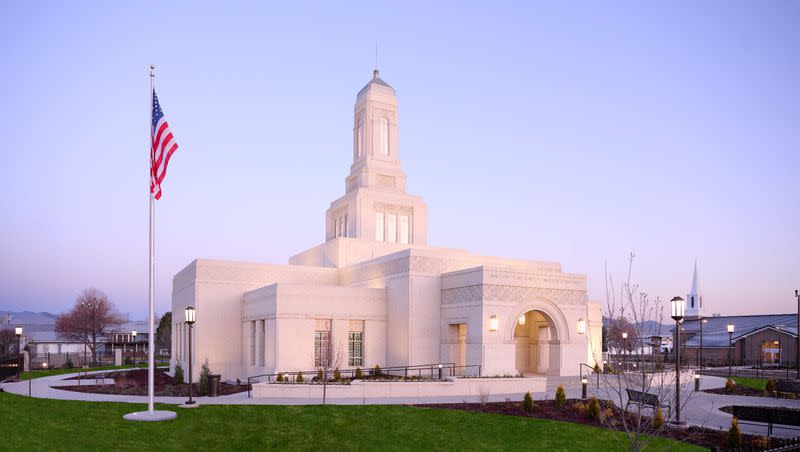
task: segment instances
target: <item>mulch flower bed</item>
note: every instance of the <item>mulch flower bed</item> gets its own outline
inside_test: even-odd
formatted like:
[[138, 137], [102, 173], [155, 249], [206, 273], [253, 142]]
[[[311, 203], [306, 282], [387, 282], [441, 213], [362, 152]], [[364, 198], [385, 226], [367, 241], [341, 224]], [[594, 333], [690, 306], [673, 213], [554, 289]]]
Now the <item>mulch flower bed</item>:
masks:
[[[134, 395], [141, 396], [148, 395], [148, 369], [136, 369], [138, 370], [108, 372], [100, 374], [93, 374], [88, 377], [82, 377], [81, 381], [91, 382], [97, 378], [114, 378], [115, 384], [87, 384], [64, 386], [52, 386], [57, 389], [79, 392], [118, 395]], [[170, 376], [163, 372], [155, 372], [154, 376], [155, 396], [164, 396], [188, 397], [189, 391], [189, 385], [185, 383], [177, 384]], [[223, 396], [248, 391], [248, 386], [244, 384], [232, 385], [220, 382], [218, 395]], [[207, 395], [200, 393], [199, 384], [194, 382], [192, 389], [194, 396]], [[68, 380], [78, 380], [77, 376]]]
[[[708, 389], [702, 391], [705, 392], [715, 394], [732, 395], [743, 396], [760, 397], [775, 398], [775, 393], [773, 393], [748, 387], [741, 385], [736, 385], [734, 391], [727, 391], [724, 387], [720, 388]], [[779, 398], [786, 399], [797, 399], [797, 394], [791, 393], [781, 393]]]
[[[585, 411], [581, 406], [585, 406], [588, 401], [577, 399], [568, 399], [563, 407], [558, 407], [554, 399], [548, 400], [537, 400], [533, 411], [529, 413], [523, 410], [522, 402], [466, 403], [424, 404], [415, 406], [440, 409], [448, 409], [497, 414], [509, 415], [561, 421], [608, 428], [609, 423], [589, 419]], [[719, 450], [725, 450], [727, 431], [691, 426], [684, 429], [666, 428], [659, 432], [662, 436], [711, 449], [715, 447]], [[614, 420], [610, 424], [616, 430], [625, 431], [620, 416], [620, 411], [609, 401], [600, 401], [601, 408], [610, 420]], [[750, 446], [759, 447], [764, 445], [765, 437], [742, 434], [742, 447]], [[627, 416], [629, 425], [636, 420], [635, 415], [629, 412]], [[650, 418], [644, 415], [643, 421], [650, 425]]]

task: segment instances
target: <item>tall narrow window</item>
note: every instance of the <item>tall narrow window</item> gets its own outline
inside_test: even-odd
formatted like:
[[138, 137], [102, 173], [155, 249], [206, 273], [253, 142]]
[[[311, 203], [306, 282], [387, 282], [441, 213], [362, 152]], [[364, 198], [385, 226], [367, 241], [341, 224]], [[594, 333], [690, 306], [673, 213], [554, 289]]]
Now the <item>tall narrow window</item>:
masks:
[[363, 156], [364, 152], [364, 130], [363, 121], [359, 119], [358, 123], [356, 136], [357, 144], [357, 156], [359, 157]]
[[379, 149], [381, 155], [389, 155], [389, 120], [385, 116], [380, 119], [380, 130], [379, 134], [380, 138]]
[[405, 244], [409, 243], [409, 215], [399, 215], [399, 242]]
[[327, 359], [330, 353], [330, 331], [316, 330], [314, 338], [314, 363], [315, 367], [324, 367], [328, 364]]
[[250, 321], [250, 360], [250, 365], [255, 366], [256, 362], [255, 360], [256, 358], [256, 321]]
[[363, 332], [354, 332], [352, 331], [348, 333], [348, 366], [363, 366]]
[[375, 237], [377, 241], [384, 241], [384, 212], [376, 212], [375, 223], [375, 231], [376, 235]]
[[397, 215], [393, 213], [386, 214], [387, 230], [387, 242], [397, 242]]

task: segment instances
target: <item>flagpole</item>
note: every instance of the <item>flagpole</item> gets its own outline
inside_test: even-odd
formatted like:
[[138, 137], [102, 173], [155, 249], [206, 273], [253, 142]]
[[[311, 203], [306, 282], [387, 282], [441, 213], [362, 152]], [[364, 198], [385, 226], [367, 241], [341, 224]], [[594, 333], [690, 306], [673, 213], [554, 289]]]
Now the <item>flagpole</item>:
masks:
[[[151, 181], [148, 182], [149, 206], [149, 296], [149, 311], [148, 322], [149, 326], [148, 347], [149, 351], [148, 356], [148, 412], [154, 412], [154, 334], [153, 328], [154, 318], [154, 295], [155, 273], [155, 221], [154, 198], [151, 187], [152, 179], [152, 162], [151, 165]], [[150, 111], [148, 123], [152, 131], [153, 94], [154, 90], [154, 71], [155, 65], [150, 65]], [[152, 154], [152, 141], [149, 146]]]
[[161, 421], [176, 418], [176, 413], [171, 411], [154, 411], [154, 373], [155, 369], [154, 348], [154, 295], [155, 273], [155, 201], [152, 185], [154, 181], [153, 166], [153, 139], [152, 132], [153, 126], [154, 72], [155, 66], [150, 64], [150, 106], [148, 120], [148, 148], [150, 149], [148, 186], [149, 206], [149, 304], [148, 321], [149, 325], [148, 350], [148, 411], [130, 413], [123, 416], [124, 419], [134, 421]]

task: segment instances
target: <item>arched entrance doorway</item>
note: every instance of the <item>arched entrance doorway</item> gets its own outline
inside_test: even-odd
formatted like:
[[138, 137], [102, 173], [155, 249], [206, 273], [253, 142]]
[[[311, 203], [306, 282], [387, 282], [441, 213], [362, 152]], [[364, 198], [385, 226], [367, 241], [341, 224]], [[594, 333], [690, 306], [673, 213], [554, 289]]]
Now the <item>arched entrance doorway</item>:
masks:
[[558, 375], [560, 364], [560, 343], [556, 326], [551, 317], [542, 311], [532, 310], [524, 313], [516, 321], [513, 337], [515, 344], [515, 366], [517, 371], [525, 375], [537, 374], [542, 375]]

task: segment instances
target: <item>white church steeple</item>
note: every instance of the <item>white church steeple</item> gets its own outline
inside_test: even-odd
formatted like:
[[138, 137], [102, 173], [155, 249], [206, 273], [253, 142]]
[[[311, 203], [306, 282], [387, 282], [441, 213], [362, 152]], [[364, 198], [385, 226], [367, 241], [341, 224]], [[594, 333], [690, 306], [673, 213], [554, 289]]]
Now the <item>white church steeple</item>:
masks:
[[379, 71], [375, 69], [369, 82], [358, 92], [353, 113], [353, 140], [352, 161], [349, 174], [345, 180], [345, 195], [333, 201], [326, 214], [326, 242], [342, 238], [397, 244], [399, 248], [413, 244], [424, 245], [427, 240], [427, 207], [421, 198], [406, 193], [406, 177], [402, 169], [398, 149], [398, 106], [395, 90], [379, 76]]
[[686, 300], [687, 306], [686, 304], [685, 316], [688, 318], [699, 318], [702, 314], [702, 296], [699, 291], [698, 286], [697, 266], [697, 262], [695, 261], [692, 283], [690, 291], [687, 295]]

